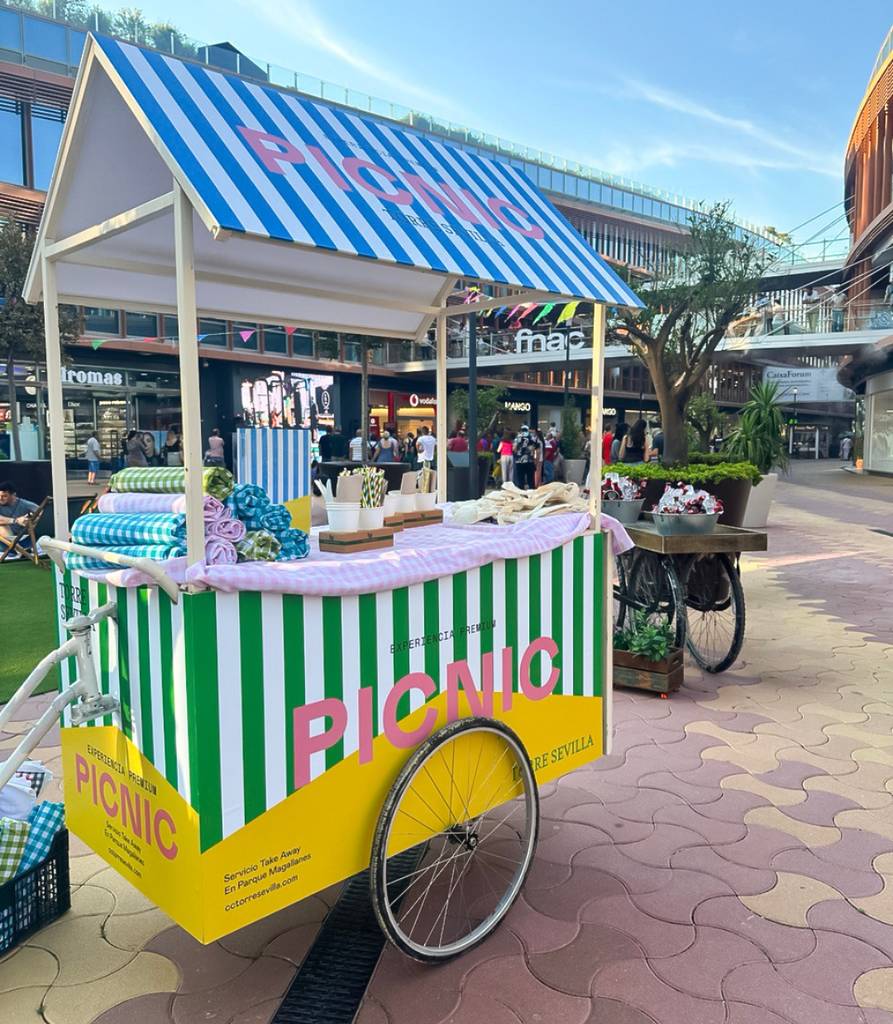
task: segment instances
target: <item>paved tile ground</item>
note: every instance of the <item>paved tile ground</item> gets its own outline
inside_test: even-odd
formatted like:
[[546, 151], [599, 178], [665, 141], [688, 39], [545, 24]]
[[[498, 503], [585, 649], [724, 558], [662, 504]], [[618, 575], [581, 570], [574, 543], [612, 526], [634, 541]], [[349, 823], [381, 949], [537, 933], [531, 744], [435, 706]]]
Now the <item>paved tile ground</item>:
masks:
[[[545, 787], [541, 845], [526, 891], [497, 934], [468, 956], [439, 969], [422, 968], [386, 950], [371, 983], [357, 1024], [803, 1024], [881, 1024], [893, 1020], [893, 536], [872, 531], [893, 528], [887, 484], [846, 479], [833, 465], [795, 466], [795, 483], [781, 483], [772, 522], [770, 551], [742, 563], [749, 613], [742, 659], [725, 675], [710, 678], [688, 664], [686, 688], [669, 702], [629, 692], [616, 694], [616, 736], [613, 756]], [[75, 841], [73, 912], [0, 962], [0, 1020], [62, 1024], [193, 1024], [267, 1024], [335, 894], [327, 893], [208, 947], [200, 947]], [[42, 753], [58, 769], [56, 739]], [[14, 744], [14, 735], [0, 735], [0, 752]]]

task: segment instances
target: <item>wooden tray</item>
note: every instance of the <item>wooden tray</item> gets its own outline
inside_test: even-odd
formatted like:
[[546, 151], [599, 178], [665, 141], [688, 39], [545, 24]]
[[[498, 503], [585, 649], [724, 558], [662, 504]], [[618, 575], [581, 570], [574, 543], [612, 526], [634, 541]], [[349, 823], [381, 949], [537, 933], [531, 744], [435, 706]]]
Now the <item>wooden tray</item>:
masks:
[[404, 516], [401, 512], [384, 518], [384, 527], [389, 528], [397, 532], [402, 531], [404, 524]]
[[626, 528], [634, 544], [642, 549], [662, 554], [689, 554], [730, 553], [767, 550], [767, 535], [765, 531], [750, 530], [718, 524], [713, 532], [708, 534], [682, 534], [666, 536], [659, 534], [651, 518], [644, 518]]
[[409, 527], [426, 526], [443, 522], [443, 509], [434, 509], [430, 510], [417, 511], [404, 517], [404, 526]]
[[395, 530], [387, 527], [376, 529], [364, 530], [348, 533], [334, 533], [327, 531], [321, 531], [318, 536], [319, 546], [320, 551], [343, 553], [359, 552], [393, 547]]

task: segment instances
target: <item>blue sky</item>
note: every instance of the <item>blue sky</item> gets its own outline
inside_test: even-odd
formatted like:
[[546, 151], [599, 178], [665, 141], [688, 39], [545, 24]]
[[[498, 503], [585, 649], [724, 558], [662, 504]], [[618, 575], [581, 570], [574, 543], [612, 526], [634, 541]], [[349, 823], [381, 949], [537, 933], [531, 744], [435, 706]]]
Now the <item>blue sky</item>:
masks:
[[[187, 4], [147, 0], [139, 5], [152, 20], [167, 19], [199, 41], [229, 40], [248, 54], [692, 198], [732, 200], [738, 217], [787, 231], [842, 200], [844, 154], [849, 131], [877, 51], [891, 22], [891, 7], [880, 0], [856, 0], [835, 11], [801, 0], [753, 0], [746, 4], [686, 0], [682, 3], [588, 0], [502, 0], [469, 7], [392, 0], [386, 5], [343, 0], [194, 0]], [[842, 231], [839, 208], [797, 233], [800, 240], [821, 229], [830, 237]]]

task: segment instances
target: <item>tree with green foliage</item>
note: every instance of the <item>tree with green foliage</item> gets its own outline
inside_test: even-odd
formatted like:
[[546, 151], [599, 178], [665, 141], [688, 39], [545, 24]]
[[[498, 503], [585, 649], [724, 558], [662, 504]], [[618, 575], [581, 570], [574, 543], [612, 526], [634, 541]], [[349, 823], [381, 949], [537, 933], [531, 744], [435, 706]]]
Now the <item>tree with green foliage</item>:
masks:
[[642, 310], [622, 310], [608, 325], [608, 343], [629, 345], [648, 369], [660, 408], [664, 442], [664, 460], [669, 463], [684, 460], [687, 454], [685, 410], [693, 396], [698, 392], [716, 350], [731, 323], [740, 316], [756, 293], [762, 272], [775, 256], [762, 240], [742, 233], [730, 218], [728, 203], [721, 203], [690, 217], [690, 237], [686, 248], [666, 270], [659, 272], [637, 292], [646, 305]]
[[114, 17], [113, 30], [116, 34], [136, 44], [144, 44], [148, 41], [149, 31], [149, 26], [142, 11], [137, 8], [121, 8]]
[[721, 430], [726, 418], [717, 406], [712, 394], [708, 391], [701, 391], [690, 400], [686, 409], [686, 422], [696, 434], [697, 451], [708, 452], [713, 435]]
[[[477, 402], [479, 433], [482, 434], [495, 429], [504, 407], [507, 391], [504, 387], [496, 386], [477, 387]], [[455, 416], [463, 423], [467, 423], [468, 417], [468, 389], [459, 388], [451, 393], [450, 397]]]
[[582, 458], [584, 445], [583, 434], [576, 409], [568, 403], [562, 409], [561, 417], [560, 440], [559, 445], [562, 456], [566, 459], [572, 460]]
[[[34, 244], [33, 233], [11, 218], [0, 225], [0, 352], [0, 358], [4, 361], [7, 380], [13, 450], [15, 460], [21, 460], [21, 449], [14, 369], [17, 363], [42, 361], [45, 357], [44, 312], [42, 303], [31, 305], [25, 302], [22, 294]], [[78, 319], [73, 308], [62, 306], [59, 311], [60, 337], [63, 343], [74, 341], [78, 334]]]

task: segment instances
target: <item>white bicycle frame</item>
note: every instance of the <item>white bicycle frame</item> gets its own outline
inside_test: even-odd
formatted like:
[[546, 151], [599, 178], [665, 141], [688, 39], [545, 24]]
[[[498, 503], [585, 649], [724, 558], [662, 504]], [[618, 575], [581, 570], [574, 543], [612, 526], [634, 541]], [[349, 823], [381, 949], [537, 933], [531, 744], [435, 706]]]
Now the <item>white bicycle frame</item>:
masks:
[[[120, 710], [120, 702], [110, 695], [101, 693], [97, 680], [92, 648], [92, 630], [100, 621], [116, 618], [117, 604], [110, 601], [86, 615], [76, 615], [63, 624], [71, 637], [57, 649], [44, 657], [0, 711], [0, 731], [11, 721], [14, 714], [34, 692], [53, 667], [74, 656], [77, 664], [77, 681], [61, 691], [41, 716], [25, 734], [8, 759], [0, 764], [0, 788], [6, 785], [52, 727], [67, 706], [74, 704], [71, 710], [71, 724], [77, 726]], [[65, 568], [62, 552], [68, 551], [108, 561], [144, 572], [177, 603], [179, 599], [179, 587], [156, 563], [148, 559], [133, 558], [63, 541], [42, 537], [39, 545], [61, 569]]]

